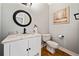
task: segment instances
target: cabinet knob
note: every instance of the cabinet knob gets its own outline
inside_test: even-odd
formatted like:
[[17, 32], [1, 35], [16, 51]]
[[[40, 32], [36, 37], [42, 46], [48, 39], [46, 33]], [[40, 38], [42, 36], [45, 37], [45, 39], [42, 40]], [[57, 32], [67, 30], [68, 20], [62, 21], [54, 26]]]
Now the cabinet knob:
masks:
[[28, 49], [25, 50], [28, 51], [32, 49], [30, 48]]
[[28, 49], [31, 50], [31, 48]]
[[25, 50], [28, 51], [28, 49]]

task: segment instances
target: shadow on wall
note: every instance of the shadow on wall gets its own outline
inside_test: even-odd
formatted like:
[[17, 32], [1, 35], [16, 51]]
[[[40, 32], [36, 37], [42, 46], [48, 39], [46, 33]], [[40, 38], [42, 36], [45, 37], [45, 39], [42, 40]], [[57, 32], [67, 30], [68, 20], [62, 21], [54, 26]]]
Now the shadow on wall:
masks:
[[3, 44], [0, 44], [0, 56], [3, 56], [4, 54], [4, 48]]

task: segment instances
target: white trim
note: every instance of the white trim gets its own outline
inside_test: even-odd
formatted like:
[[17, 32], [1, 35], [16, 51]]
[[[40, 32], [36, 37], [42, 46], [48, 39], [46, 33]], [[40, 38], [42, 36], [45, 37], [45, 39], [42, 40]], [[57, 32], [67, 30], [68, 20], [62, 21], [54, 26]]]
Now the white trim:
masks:
[[67, 53], [72, 56], [79, 56], [79, 54], [73, 52], [69, 50], [62, 47], [59, 47], [59, 49]]

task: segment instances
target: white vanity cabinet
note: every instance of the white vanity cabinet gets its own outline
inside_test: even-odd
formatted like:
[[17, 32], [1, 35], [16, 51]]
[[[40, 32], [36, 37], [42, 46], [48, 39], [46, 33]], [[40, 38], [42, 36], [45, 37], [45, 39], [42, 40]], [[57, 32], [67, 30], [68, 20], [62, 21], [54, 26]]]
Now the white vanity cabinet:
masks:
[[33, 36], [35, 37], [30, 37], [26, 38], [28, 37], [24, 38], [24, 37], [20, 39], [13, 41], [9, 42], [11, 41], [4, 43], [4, 56], [40, 56], [41, 54], [41, 36]]

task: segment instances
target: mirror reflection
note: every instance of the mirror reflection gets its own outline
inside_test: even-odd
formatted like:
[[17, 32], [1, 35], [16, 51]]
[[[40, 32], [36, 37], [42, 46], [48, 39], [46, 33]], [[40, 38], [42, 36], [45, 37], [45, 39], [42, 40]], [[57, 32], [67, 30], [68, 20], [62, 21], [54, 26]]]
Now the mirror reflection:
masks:
[[17, 22], [23, 25], [24, 25], [29, 23], [29, 16], [26, 14], [22, 12], [21, 12], [17, 14], [16, 17]]

